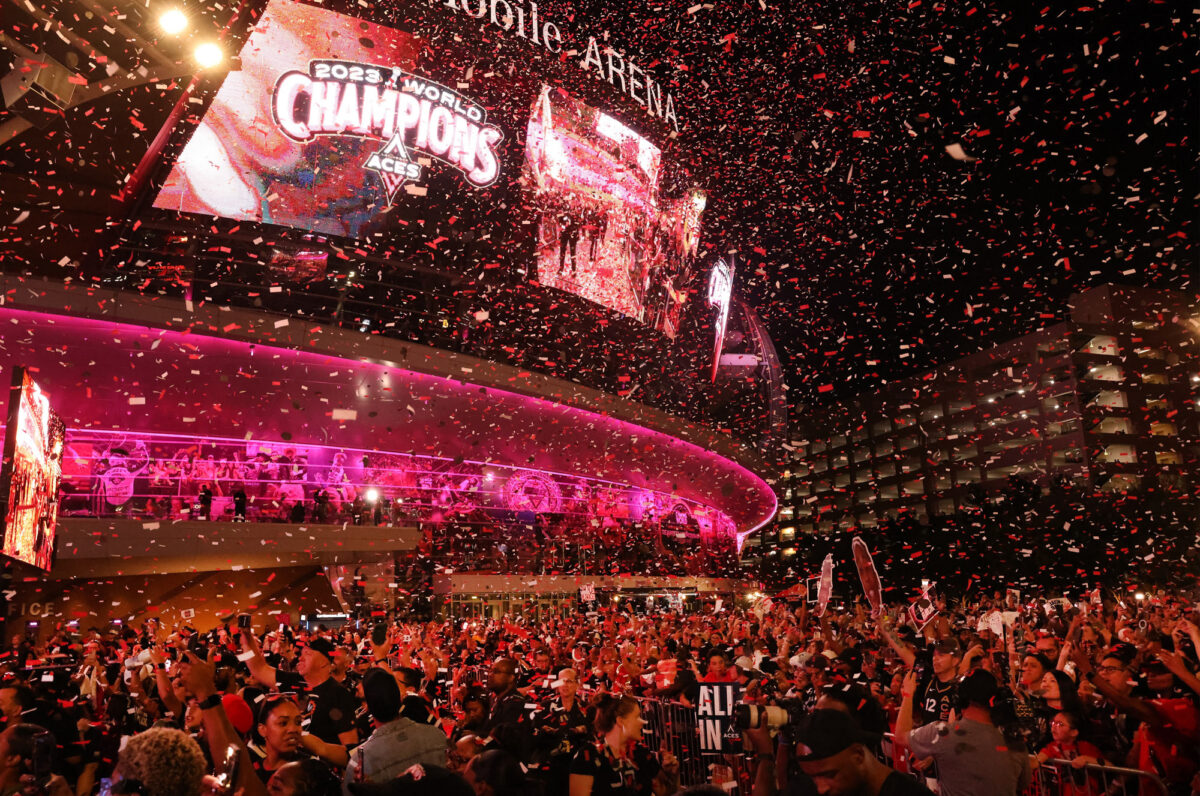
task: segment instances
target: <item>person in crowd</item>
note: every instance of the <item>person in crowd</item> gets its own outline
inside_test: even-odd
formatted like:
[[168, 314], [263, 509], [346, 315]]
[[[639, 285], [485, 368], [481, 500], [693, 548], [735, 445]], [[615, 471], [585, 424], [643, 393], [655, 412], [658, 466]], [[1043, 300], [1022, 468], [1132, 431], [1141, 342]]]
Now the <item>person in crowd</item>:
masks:
[[[798, 770], [785, 780], [784, 793], [797, 795], [813, 793], [834, 796], [928, 796], [930, 791], [911, 777], [901, 774], [879, 760], [873, 750], [879, 747], [881, 736], [864, 731], [850, 714], [842, 710], [820, 708], [808, 714], [797, 728], [794, 747], [791, 751]], [[775, 750], [764, 727], [759, 726], [745, 733], [754, 748], [757, 766], [753, 796], [771, 796], [779, 791], [776, 784]]]
[[402, 667], [394, 671], [394, 681], [398, 684], [402, 697], [400, 715], [416, 723], [427, 725], [436, 723], [436, 716], [429, 701], [420, 690], [421, 675], [418, 669], [411, 667]]
[[264, 698], [260, 706], [255, 728], [259, 744], [252, 746], [253, 767], [265, 784], [281, 766], [299, 758], [303, 752], [302, 739], [303, 732], [302, 715], [298, 706], [290, 697], [278, 695]]
[[670, 751], [663, 751], [659, 757], [641, 743], [645, 723], [637, 701], [628, 696], [603, 695], [597, 703], [594, 724], [599, 739], [593, 743], [582, 746], [575, 754], [570, 766], [569, 796], [599, 796], [608, 794], [649, 795], [665, 796], [677, 790], [679, 762]]
[[1090, 765], [1104, 765], [1103, 754], [1098, 747], [1080, 737], [1082, 719], [1076, 714], [1068, 712], [1058, 712], [1051, 722], [1052, 742], [1041, 749], [1034, 758], [1032, 763], [1035, 767], [1043, 765], [1049, 761], [1068, 761], [1073, 771], [1059, 771], [1058, 776], [1063, 779], [1061, 793], [1065, 796], [1081, 796], [1088, 793], [1100, 793], [1105, 787], [1098, 777], [1092, 777], [1080, 770]]
[[34, 710], [35, 706], [35, 697], [32, 689], [23, 683], [13, 682], [0, 687], [0, 715], [3, 719], [5, 727], [21, 723], [23, 715]]
[[936, 642], [932, 652], [932, 675], [920, 688], [920, 698], [919, 705], [922, 723], [948, 721], [951, 710], [957, 700], [956, 692], [959, 675], [959, 665], [963, 656], [961, 646], [955, 638], [949, 638]]
[[1035, 708], [1034, 718], [1040, 735], [1035, 742], [1034, 748], [1040, 748], [1051, 742], [1052, 730], [1051, 724], [1057, 714], [1065, 712], [1075, 715], [1082, 715], [1083, 709], [1074, 681], [1063, 671], [1055, 669], [1046, 672], [1038, 691], [1042, 703]]
[[[1144, 601], [1094, 600], [1079, 606], [1034, 596], [1017, 603], [981, 593], [938, 603], [938, 616], [920, 623], [895, 604], [869, 616], [865, 608], [834, 606], [818, 618], [803, 604], [716, 605], [712, 600], [646, 604], [635, 598], [593, 602], [571, 618], [534, 615], [447, 619], [416, 611], [392, 619], [381, 645], [353, 619], [342, 628], [292, 628], [285, 618], [267, 633], [210, 622], [197, 632], [199, 618], [161, 629], [151, 622], [89, 629], [44, 626], [42, 637], [25, 640], [28, 656], [0, 655], [0, 713], [6, 726], [40, 724], [52, 733], [52, 769], [75, 796], [94, 796], [104, 780], [116, 778], [121, 750], [152, 728], [177, 727], [199, 744], [205, 775], [221, 778], [228, 761], [246, 755], [240, 796], [340, 793], [363, 785], [384, 742], [412, 703], [437, 714], [439, 728], [419, 728], [442, 755], [436, 759], [471, 779], [478, 793], [512, 787], [498, 762], [513, 759], [526, 768], [522, 792], [673, 792], [671, 753], [683, 757], [682, 786], [746, 771], [733, 751], [711, 768], [690, 750], [703, 675], [743, 685], [738, 699], [749, 707], [781, 706], [785, 726], [750, 747], [758, 753], [755, 784], [789, 793], [887, 793], [936, 779], [943, 794], [1007, 792], [1015, 769], [1018, 788], [1032, 759], [1044, 759], [1035, 774], [1044, 793], [1091, 787], [1106, 766], [1125, 765], [1141, 773], [1102, 774], [1134, 793], [1162, 779], [1170, 796], [1192, 789], [1200, 746], [1196, 589], [1159, 590]], [[901, 743], [798, 746], [799, 718], [817, 711], [839, 711], [872, 738], [893, 729]], [[378, 700], [377, 684], [402, 705], [395, 718]], [[12, 753], [10, 780], [20, 784], [24, 757]], [[641, 710], [655, 717], [654, 734], [641, 735]], [[938, 692], [927, 721], [920, 708], [931, 686]], [[614, 552], [627, 542], [617, 527], [607, 530]], [[432, 754], [421, 768], [437, 771]]]
[[377, 726], [368, 739], [356, 748], [347, 765], [343, 785], [344, 793], [349, 796], [351, 783], [365, 781], [380, 782], [389, 780], [403, 773], [414, 765], [428, 765], [443, 766], [447, 761], [446, 736], [437, 728], [401, 716], [402, 694], [395, 675], [381, 668], [372, 668], [363, 679], [363, 691], [369, 712]]
[[201, 796], [208, 764], [202, 751], [196, 741], [182, 731], [165, 728], [152, 728], [129, 738], [121, 752], [116, 772], [119, 778], [133, 784], [131, 792], [144, 796]]
[[500, 749], [488, 749], [473, 757], [466, 768], [464, 779], [474, 788], [476, 796], [527, 796], [530, 786], [520, 761], [507, 751]]
[[578, 698], [579, 682], [577, 671], [571, 667], [560, 670], [554, 685], [556, 696], [545, 701], [533, 718], [535, 730], [535, 749], [533, 761], [547, 784], [549, 792], [564, 792], [567, 788], [570, 762], [578, 748], [588, 740], [588, 720], [584, 707]]
[[709, 655], [705, 675], [702, 682], [727, 682], [732, 680], [733, 676], [729, 670], [729, 664], [724, 652], [720, 651], [715, 651]]
[[348, 749], [359, 741], [358, 734], [353, 722], [358, 703], [352, 695], [332, 678], [331, 659], [334, 653], [334, 645], [326, 638], [319, 636], [310, 639], [300, 656], [296, 672], [283, 671], [267, 664], [254, 632], [243, 632], [241, 635], [248, 657], [247, 663], [250, 673], [259, 684], [269, 689], [277, 688], [301, 694], [308, 704], [308, 730], [304, 736], [306, 748], [338, 767], [344, 767], [348, 761]]
[[968, 674], [958, 685], [957, 708], [952, 709], [947, 721], [936, 721], [913, 729], [914, 698], [917, 690], [916, 674], [909, 672], [904, 681], [902, 702], [895, 730], [896, 742], [909, 748], [914, 757], [922, 761], [932, 759], [943, 796], [1016, 796], [1022, 777], [1022, 759], [1010, 752], [1004, 737], [993, 721], [992, 709], [999, 692], [996, 678], [989, 672], [979, 669]]
[[488, 681], [488, 688], [494, 696], [485, 727], [489, 732], [500, 725], [521, 723], [526, 720], [525, 698], [517, 691], [517, 663], [514, 659], [506, 657], [496, 661], [492, 666]]

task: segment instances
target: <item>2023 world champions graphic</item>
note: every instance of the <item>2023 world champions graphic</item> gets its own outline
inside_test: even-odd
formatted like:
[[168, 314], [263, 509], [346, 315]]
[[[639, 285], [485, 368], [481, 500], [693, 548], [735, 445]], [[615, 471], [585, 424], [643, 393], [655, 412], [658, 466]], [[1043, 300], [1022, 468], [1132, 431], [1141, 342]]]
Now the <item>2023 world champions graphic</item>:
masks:
[[273, 90], [272, 109], [274, 120], [284, 134], [293, 141], [306, 142], [319, 135], [380, 138], [385, 143], [361, 165], [379, 175], [390, 203], [405, 180], [420, 181], [423, 171], [415, 153], [425, 154], [459, 170], [465, 179], [475, 187], [485, 187], [495, 182], [499, 174], [499, 157], [497, 149], [504, 136], [500, 129], [487, 123], [486, 108], [454, 90], [396, 67], [343, 61], [312, 60], [307, 72], [289, 71], [280, 76]]

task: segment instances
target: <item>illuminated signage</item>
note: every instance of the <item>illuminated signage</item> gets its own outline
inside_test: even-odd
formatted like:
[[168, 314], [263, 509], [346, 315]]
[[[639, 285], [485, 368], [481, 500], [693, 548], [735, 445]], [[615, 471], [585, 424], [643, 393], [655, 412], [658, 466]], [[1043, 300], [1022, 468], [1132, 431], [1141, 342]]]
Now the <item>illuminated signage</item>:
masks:
[[[677, 133], [680, 129], [673, 95], [632, 58], [627, 57], [608, 45], [602, 47], [595, 36], [590, 36], [582, 47], [574, 48], [568, 36], [566, 55], [575, 59], [576, 65], [595, 78], [606, 81], [646, 108], [648, 113], [670, 124]], [[556, 24], [539, 17], [539, 8], [537, 2], [529, 2], [528, 7], [520, 0], [443, 0], [437, 5], [476, 19], [487, 19], [493, 25], [542, 47], [548, 52], [557, 55], [563, 53], [564, 37]]]
[[312, 60], [307, 72], [289, 71], [279, 77], [273, 90], [272, 111], [276, 123], [285, 136], [296, 142], [307, 142], [320, 135], [377, 138], [386, 142], [361, 165], [379, 175], [390, 202], [406, 180], [420, 181], [423, 169], [415, 154], [426, 154], [460, 171], [464, 178], [477, 188], [493, 184], [499, 175], [498, 145], [504, 138], [500, 129], [487, 123], [486, 109], [457, 91], [396, 67], [343, 61]]
[[3, 554], [48, 571], [52, 563], [65, 432], [64, 424], [51, 409], [49, 400], [24, 368], [16, 367], [13, 372], [4, 443], [3, 465], [0, 469], [0, 514], [4, 519]]
[[723, 259], [719, 259], [713, 267], [709, 278], [707, 299], [709, 305], [717, 307], [718, 313], [716, 324], [714, 347], [714, 353], [711, 372], [711, 379], [715, 381], [724, 338], [732, 292], [733, 265], [726, 263]]

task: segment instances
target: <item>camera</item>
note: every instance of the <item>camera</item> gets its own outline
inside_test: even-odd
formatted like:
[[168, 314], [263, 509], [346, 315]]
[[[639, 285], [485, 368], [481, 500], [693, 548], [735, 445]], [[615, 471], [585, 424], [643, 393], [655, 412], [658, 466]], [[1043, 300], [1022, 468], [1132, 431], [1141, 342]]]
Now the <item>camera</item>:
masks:
[[780, 700], [776, 705], [764, 705], [741, 704], [734, 707], [734, 723], [738, 730], [756, 729], [762, 720], [768, 729], [775, 731], [785, 728], [795, 728], [806, 714], [801, 701], [797, 699]]

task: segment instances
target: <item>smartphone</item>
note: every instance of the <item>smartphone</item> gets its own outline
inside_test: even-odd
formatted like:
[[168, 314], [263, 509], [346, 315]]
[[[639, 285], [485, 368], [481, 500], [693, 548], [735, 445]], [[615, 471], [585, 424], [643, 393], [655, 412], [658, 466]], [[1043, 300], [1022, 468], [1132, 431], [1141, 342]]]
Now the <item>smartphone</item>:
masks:
[[112, 796], [112, 778], [100, 778], [100, 784], [97, 796]]
[[371, 640], [376, 645], [382, 645], [387, 641], [388, 628], [386, 624], [382, 623], [377, 623], [372, 627]]
[[32, 748], [32, 755], [29, 768], [38, 790], [44, 790], [53, 773], [53, 756], [55, 748], [55, 739], [49, 732], [41, 732], [34, 736]]
[[240, 629], [249, 629], [251, 626], [251, 616], [248, 614], [239, 614], [237, 617], [237, 627]]
[[237, 785], [239, 775], [241, 759], [241, 747], [231, 744], [227, 746], [222, 760], [216, 767], [216, 778], [222, 788], [221, 792], [232, 796]]

